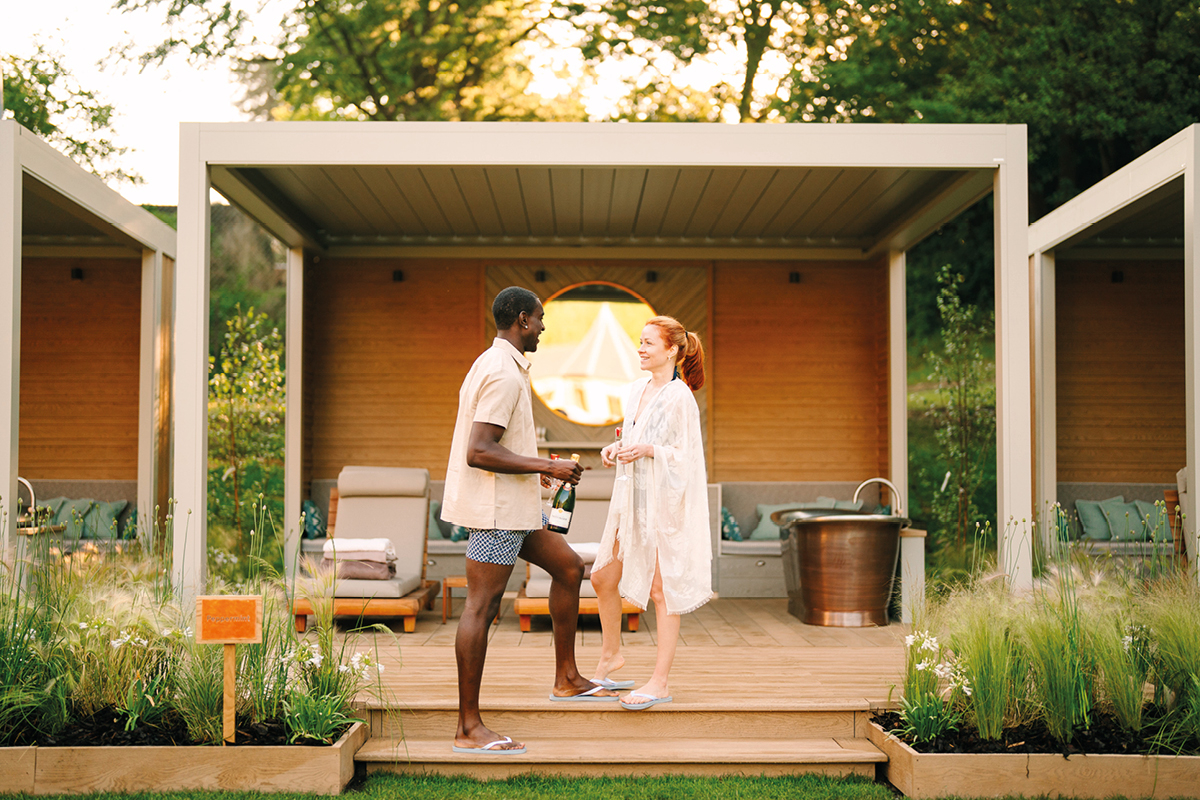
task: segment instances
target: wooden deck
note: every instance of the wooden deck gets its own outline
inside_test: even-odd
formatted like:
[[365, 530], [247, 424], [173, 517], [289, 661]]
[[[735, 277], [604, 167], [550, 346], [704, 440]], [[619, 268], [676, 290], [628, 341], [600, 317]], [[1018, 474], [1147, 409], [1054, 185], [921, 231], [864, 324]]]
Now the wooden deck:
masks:
[[[369, 769], [416, 773], [434, 772], [492, 778], [527, 772], [573, 775], [608, 774], [788, 774], [800, 771], [873, 776], [884, 755], [865, 739], [865, 723], [871, 708], [887, 703], [902, 675], [904, 625], [857, 630], [807, 626], [787, 613], [785, 599], [718, 599], [685, 618], [670, 685], [674, 702], [644, 711], [625, 711], [617, 703], [561, 703], [548, 700], [555, 667], [549, 622], [538, 622], [532, 632], [522, 633], [507, 603], [500, 624], [493, 626], [481, 695], [484, 718], [491, 728], [526, 743], [530, 752], [521, 756], [458, 755], [449, 750], [457, 717], [457, 679], [453, 648], [458, 616], [442, 625], [440, 607], [420, 614], [414, 633], [361, 637], [354, 643], [359, 650], [377, 646], [384, 665], [385, 699], [359, 698], [369, 711], [372, 737], [356, 757]], [[613, 677], [644, 681], [651, 673], [655, 656], [655, 623], [651, 612], [637, 633], [623, 633], [626, 667]], [[600, 631], [595, 619], [583, 618], [577, 640], [577, 660], [582, 673], [589, 674], [599, 655]]]

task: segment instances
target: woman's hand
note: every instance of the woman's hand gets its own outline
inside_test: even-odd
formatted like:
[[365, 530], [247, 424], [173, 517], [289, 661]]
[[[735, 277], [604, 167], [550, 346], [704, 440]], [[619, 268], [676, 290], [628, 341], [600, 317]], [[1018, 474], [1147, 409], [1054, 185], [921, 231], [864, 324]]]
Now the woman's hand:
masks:
[[620, 442], [613, 442], [600, 450], [600, 455], [603, 467], [610, 468], [615, 466], [615, 455], [620, 447]]
[[654, 454], [654, 449], [652, 445], [642, 443], [628, 446], [621, 449], [616, 455], [616, 460], [621, 463], [626, 464], [636, 461], [642, 458], [652, 458]]

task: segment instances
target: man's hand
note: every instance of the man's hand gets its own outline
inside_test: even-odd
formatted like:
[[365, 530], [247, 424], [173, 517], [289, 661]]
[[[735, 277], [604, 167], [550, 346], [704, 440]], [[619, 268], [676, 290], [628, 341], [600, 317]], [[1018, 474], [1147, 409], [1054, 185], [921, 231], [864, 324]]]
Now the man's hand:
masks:
[[548, 468], [542, 471], [543, 475], [555, 480], [567, 482], [571, 484], [577, 484], [582, 476], [583, 469], [577, 462], [565, 459], [547, 460]]

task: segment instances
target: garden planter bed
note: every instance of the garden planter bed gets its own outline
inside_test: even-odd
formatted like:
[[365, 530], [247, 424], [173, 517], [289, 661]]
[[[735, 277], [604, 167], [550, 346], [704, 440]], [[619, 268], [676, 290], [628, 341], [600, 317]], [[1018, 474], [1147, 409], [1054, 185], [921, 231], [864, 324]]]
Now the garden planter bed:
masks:
[[282, 745], [217, 747], [211, 746], [88, 746], [0, 748], [0, 792], [22, 792], [41, 795], [67, 793], [202, 790], [301, 792], [329, 795], [340, 794], [354, 775], [354, 755], [368, 737], [367, 727], [361, 722], [353, 724], [334, 745], [325, 748]]
[[867, 727], [868, 739], [888, 756], [886, 778], [907, 797], [928, 798], [951, 796], [998, 797], [1013, 795], [1038, 796], [1123, 796], [1128, 798], [1161, 797], [1200, 798], [1200, 756], [1140, 755], [1073, 755], [1026, 753], [919, 753], [898, 738], [888, 733], [874, 720]]

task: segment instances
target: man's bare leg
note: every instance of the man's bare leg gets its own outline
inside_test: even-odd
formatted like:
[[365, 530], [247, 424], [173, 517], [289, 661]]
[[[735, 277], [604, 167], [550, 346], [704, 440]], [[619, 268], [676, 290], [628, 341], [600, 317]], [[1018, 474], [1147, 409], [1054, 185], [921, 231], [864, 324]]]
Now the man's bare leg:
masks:
[[599, 615], [602, 629], [601, 653], [592, 680], [597, 681], [606, 679], [610, 673], [619, 669], [624, 665], [624, 657], [620, 654], [622, 614], [622, 602], [619, 590], [619, 585], [622, 574], [622, 563], [619, 559], [619, 543], [614, 542], [613, 559], [598, 571], [593, 570], [591, 577], [592, 584], [596, 591]]
[[[461, 747], [479, 747], [504, 738], [486, 727], [482, 721], [479, 710], [479, 695], [491, 624], [498, 611], [513, 566], [476, 561], [468, 557], [466, 561], [467, 583], [467, 597], [465, 607], [461, 614], [456, 636], [455, 648], [458, 674], [459, 700], [459, 714], [455, 745]], [[520, 749], [521, 742], [494, 746], [493, 750]]]
[[[582, 580], [583, 566], [578, 556], [569, 546], [562, 535], [543, 529], [531, 533], [525, 538], [520, 557], [546, 570], [551, 575], [552, 581], [549, 597], [549, 606], [552, 622], [555, 648], [556, 672], [553, 694], [562, 697], [576, 695], [595, 688], [595, 684], [579, 675], [575, 658], [575, 643], [579, 611], [579, 588]], [[615, 696], [614, 692], [603, 690], [594, 693], [594, 696]]]

